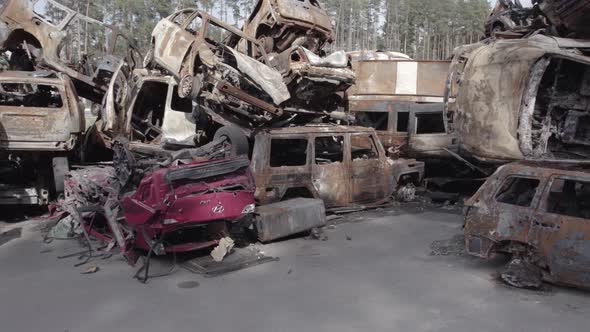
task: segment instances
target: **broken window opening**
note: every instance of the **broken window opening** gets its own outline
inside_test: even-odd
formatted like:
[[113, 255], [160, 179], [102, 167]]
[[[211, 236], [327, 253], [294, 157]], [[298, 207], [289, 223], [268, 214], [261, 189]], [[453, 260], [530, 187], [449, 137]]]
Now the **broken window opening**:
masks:
[[198, 14], [190, 21], [185, 30], [194, 35], [198, 35], [202, 32], [203, 24], [200, 14]]
[[174, 86], [174, 90], [172, 94], [171, 106], [170, 106], [172, 110], [185, 113], [192, 113], [193, 106], [192, 104], [192, 100], [188, 98], [180, 98], [178, 94], [178, 86]]
[[317, 137], [315, 140], [315, 160], [316, 164], [321, 165], [329, 164], [334, 163], [342, 163], [344, 159], [344, 136], [330, 136], [328, 137]]
[[134, 132], [141, 140], [149, 142], [153, 141], [159, 137], [162, 132], [161, 128], [163, 121], [165, 110], [168, 88], [167, 83], [157, 82], [145, 82], [141, 87], [134, 105], [132, 113], [132, 125]]
[[182, 26], [185, 21], [195, 12], [191, 10], [186, 10], [188, 11], [183, 11], [177, 14], [172, 20], [176, 25]]
[[416, 114], [416, 134], [435, 134], [446, 133], [443, 115], [443, 113], [423, 113], [421, 114]]
[[39, 0], [34, 3], [33, 8], [34, 13], [39, 16], [43, 20], [48, 23], [52, 25], [57, 26], [61, 25], [66, 18], [67, 18], [69, 13], [65, 10], [58, 6], [52, 1], [48, 0]]
[[[102, 25], [95, 22], [85, 20], [80, 16], [76, 16], [73, 20], [68, 23], [64, 30], [67, 37], [63, 39], [62, 43], [60, 44], [58, 53], [61, 61], [71, 65], [78, 71], [88, 76], [92, 76], [96, 69], [95, 64], [100, 63], [108, 53], [109, 44], [111, 43], [112, 34], [112, 30]], [[118, 44], [119, 50], [122, 46], [122, 42]]]
[[357, 121], [359, 126], [373, 128], [379, 131], [387, 131], [389, 123], [389, 112], [357, 112], [356, 115]]
[[540, 182], [538, 179], [534, 179], [518, 177], [509, 177], [504, 183], [496, 196], [496, 201], [502, 203], [524, 207], [530, 207], [538, 188]]
[[406, 133], [408, 132], [409, 122], [409, 112], [397, 112], [396, 115], [397, 119], [396, 130], [399, 133]]
[[209, 20], [206, 31], [205, 38], [209, 43], [215, 46], [225, 43], [233, 34], [225, 28]]
[[20, 107], [43, 108], [57, 109], [63, 107], [63, 102], [61, 94], [58, 88], [54, 86], [48, 85], [21, 83], [2, 83], [0, 86], [0, 106]]
[[352, 140], [352, 160], [362, 160], [379, 159], [379, 153], [377, 148], [373, 137], [369, 135], [353, 135]]
[[577, 218], [590, 219], [590, 182], [586, 182], [564, 179], [555, 179], [553, 182], [550, 193], [547, 199], [547, 212]]
[[271, 139], [270, 164], [271, 167], [288, 167], [303, 166], [307, 165], [307, 155], [308, 143], [307, 139]]
[[530, 120], [532, 131], [531, 136], [532, 144], [538, 156], [548, 153], [557, 158], [578, 158], [590, 155], [590, 111], [586, 105], [590, 104], [590, 66], [570, 60], [554, 58], [546, 69], [537, 93], [537, 97], [533, 115]]

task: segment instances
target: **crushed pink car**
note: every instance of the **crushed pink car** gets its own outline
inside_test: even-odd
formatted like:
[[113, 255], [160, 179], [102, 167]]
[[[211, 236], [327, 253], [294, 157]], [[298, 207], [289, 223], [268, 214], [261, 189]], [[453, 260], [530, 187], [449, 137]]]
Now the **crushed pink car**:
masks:
[[[138, 234], [134, 247], [145, 250], [154, 249], [156, 254], [193, 251], [217, 245], [221, 235], [228, 232], [232, 225], [248, 218], [249, 214], [254, 213], [254, 181], [249, 169], [249, 160], [243, 158], [194, 163], [175, 167], [158, 169], [142, 179], [137, 190], [121, 199], [121, 207], [128, 227]], [[157, 243], [158, 247], [152, 248]]]
[[117, 159], [114, 167], [97, 166], [70, 172], [66, 180], [66, 197], [61, 209], [74, 217], [81, 225], [85, 234], [99, 239], [112, 247], [116, 244], [131, 265], [137, 262], [139, 251], [148, 252], [148, 256], [187, 252], [214, 247], [224, 237], [235, 232], [241, 232], [252, 223], [255, 206], [254, 194], [255, 190], [254, 180], [249, 168], [250, 162], [246, 157], [227, 157], [212, 160], [183, 163], [177, 160], [170, 166], [151, 158], [134, 160], [123, 165]]

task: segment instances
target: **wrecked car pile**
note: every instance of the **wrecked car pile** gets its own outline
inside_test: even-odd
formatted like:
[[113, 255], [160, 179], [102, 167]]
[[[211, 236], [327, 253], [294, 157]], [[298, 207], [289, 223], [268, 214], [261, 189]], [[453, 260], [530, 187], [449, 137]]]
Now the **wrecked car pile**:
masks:
[[[352, 118], [341, 111], [344, 93], [356, 81], [349, 56], [343, 50], [326, 56], [323, 48], [332, 41], [332, 25], [326, 10], [316, 1], [260, 0], [241, 31], [197, 9], [183, 9], [160, 21], [153, 30], [151, 48], [140, 65], [136, 48], [114, 28], [73, 11], [51, 0], [30, 3], [9, 0], [2, 8], [2, 50], [8, 57], [8, 67], [14, 70], [35, 70], [27, 74], [54, 89], [39, 88], [26, 84], [12, 97], [1, 99], [10, 107], [62, 108], [71, 118], [68, 130], [43, 118], [33, 124], [49, 126], [48, 133], [63, 133], [66, 138], [49, 142], [62, 150], [79, 152], [79, 156], [59, 154], [66, 164], [54, 162], [62, 172], [54, 176], [56, 184], [55, 197], [63, 191], [64, 195], [52, 208], [53, 214], [61, 220], [52, 235], [66, 229], [84, 239], [85, 251], [79, 254], [85, 263], [118, 250], [132, 266], [145, 253], [143, 281], [149, 277], [150, 256], [212, 250], [215, 261], [221, 261], [247, 233], [254, 233], [260, 241], [270, 241], [324, 226], [326, 210], [359, 209], [381, 206], [391, 200], [397, 189], [403, 186], [411, 193], [424, 179], [424, 163], [411, 159], [390, 159], [373, 128], [341, 126]], [[69, 34], [79, 23], [98, 25], [108, 36], [105, 54], [88, 55], [88, 41]], [[80, 140], [84, 126], [84, 108], [78, 97], [87, 99], [100, 109], [97, 120]], [[6, 172], [20, 163], [20, 156], [9, 154]], [[83, 162], [66, 175], [67, 161], [79, 158]], [[9, 124], [14, 111], [3, 116], [2, 125]], [[51, 198], [45, 192], [41, 204], [47, 204]], [[13, 92], [15, 86], [6, 84], [3, 91]], [[255, 204], [261, 206], [259, 216], [255, 216]], [[91, 239], [99, 239], [103, 244], [96, 247]], [[40, 69], [50, 70], [42, 79]], [[58, 87], [56, 77], [64, 79]], [[47, 38], [55, 33], [60, 39]]]
[[511, 255], [511, 261], [501, 274], [501, 279], [512, 286], [537, 289], [544, 281], [588, 289], [590, 264], [588, 230], [585, 224], [590, 217], [588, 213], [588, 179], [590, 99], [590, 43], [588, 31], [589, 3], [582, 1], [562, 1], [538, 0], [527, 12], [542, 17], [534, 21], [543, 25], [535, 25], [532, 20], [520, 34], [497, 32], [491, 38], [477, 44], [457, 48], [451, 67], [449, 81], [457, 84], [456, 89], [449, 89], [446, 98], [455, 100], [454, 106], [446, 105], [450, 115], [449, 125], [456, 130], [459, 141], [459, 154], [486, 169], [491, 170], [500, 165], [511, 163], [498, 169], [466, 204], [465, 215], [465, 243], [467, 252], [475, 256], [489, 259], [499, 252]]

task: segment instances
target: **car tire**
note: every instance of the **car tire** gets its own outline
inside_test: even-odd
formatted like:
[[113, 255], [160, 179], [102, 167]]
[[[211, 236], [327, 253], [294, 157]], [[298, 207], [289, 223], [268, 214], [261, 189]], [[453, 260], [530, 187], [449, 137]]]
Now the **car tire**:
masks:
[[217, 130], [214, 136], [214, 141], [224, 138], [228, 140], [232, 147], [232, 156], [240, 156], [249, 154], [249, 143], [247, 138], [238, 128], [229, 126], [225, 126]]
[[55, 157], [52, 161], [53, 178], [54, 186], [55, 193], [58, 195], [64, 192], [65, 185], [64, 183], [66, 175], [69, 171], [69, 163], [67, 157]]
[[187, 98], [191, 96], [193, 92], [194, 81], [194, 77], [190, 75], [187, 74], [182, 77], [178, 85], [178, 96], [183, 99]]

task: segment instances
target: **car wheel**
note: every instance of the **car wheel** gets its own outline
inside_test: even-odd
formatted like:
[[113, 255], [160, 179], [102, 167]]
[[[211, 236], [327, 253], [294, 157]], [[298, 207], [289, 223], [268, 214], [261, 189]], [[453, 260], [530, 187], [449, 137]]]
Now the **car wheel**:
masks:
[[151, 48], [150, 48], [144, 58], [143, 65], [144, 68], [147, 69], [153, 69], [154, 51], [153, 47]]
[[225, 126], [217, 130], [214, 136], [214, 141], [224, 138], [231, 144], [231, 155], [234, 156], [248, 155], [249, 151], [249, 145], [247, 137], [241, 132], [238, 128], [229, 126]]
[[53, 176], [54, 186], [55, 193], [59, 195], [64, 192], [65, 185], [64, 184], [66, 174], [69, 172], [69, 163], [67, 157], [55, 157], [52, 161]]
[[194, 80], [193, 76], [186, 74], [188, 75], [184, 75], [180, 81], [178, 88], [178, 94], [180, 98], [187, 98], [192, 95], [193, 89]]

